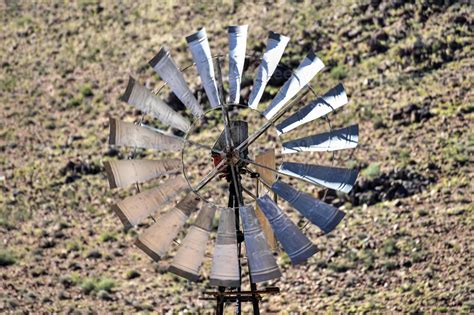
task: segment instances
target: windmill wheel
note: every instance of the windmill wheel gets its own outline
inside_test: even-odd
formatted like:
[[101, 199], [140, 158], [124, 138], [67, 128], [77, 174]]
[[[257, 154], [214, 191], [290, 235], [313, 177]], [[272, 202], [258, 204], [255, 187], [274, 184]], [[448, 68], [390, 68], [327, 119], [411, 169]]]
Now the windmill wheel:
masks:
[[[281, 275], [273, 254], [276, 248], [275, 238], [295, 265], [304, 262], [318, 251], [316, 247], [278, 205], [273, 196], [286, 201], [305, 218], [325, 233], [331, 232], [344, 217], [344, 212], [286, 183], [288, 177], [321, 187], [347, 193], [352, 189], [358, 174], [357, 170], [321, 165], [284, 161], [276, 168], [275, 147], [279, 151], [277, 156], [296, 156], [311, 152], [325, 152], [356, 148], [358, 141], [358, 126], [354, 125], [294, 139], [286, 134], [300, 126], [321, 118], [346, 104], [348, 100], [343, 85], [339, 84], [318, 98], [316, 94], [310, 102], [299, 106], [302, 97], [308, 89], [314, 93], [309, 84], [313, 77], [325, 67], [323, 63], [311, 50], [291, 74], [267, 107], [262, 109], [259, 105], [268, 83], [278, 67], [289, 38], [273, 32], [269, 33], [265, 52], [257, 69], [250, 96], [246, 99], [241, 99], [241, 84], [246, 54], [247, 26], [230, 26], [228, 30], [229, 39], [228, 74], [228, 94], [226, 98], [221, 72], [222, 57], [212, 57], [205, 28], [186, 38], [190, 50], [207, 98], [207, 102], [198, 102], [168, 50], [164, 47], [149, 63], [193, 117], [192, 121], [174, 110], [157, 95], [131, 77], [121, 99], [164, 124], [182, 131], [185, 135], [181, 137], [145, 125], [129, 123], [110, 118], [110, 145], [150, 149], [173, 153], [175, 157], [158, 160], [115, 160], [104, 163], [111, 188], [124, 187], [167, 176], [165, 181], [157, 186], [126, 198], [112, 207], [126, 228], [134, 227], [180, 196], [179, 202], [163, 214], [137, 238], [136, 245], [156, 262], [166, 256], [185, 223], [197, 214], [172, 260], [169, 271], [192, 281], [200, 280], [200, 268], [204, 259], [213, 219], [217, 209], [220, 216], [210, 275], [210, 285], [241, 289], [240, 243], [244, 239], [251, 282], [256, 283], [276, 279]], [[284, 136], [292, 139], [278, 143], [274, 140]], [[229, 199], [222, 198], [228, 193]]]

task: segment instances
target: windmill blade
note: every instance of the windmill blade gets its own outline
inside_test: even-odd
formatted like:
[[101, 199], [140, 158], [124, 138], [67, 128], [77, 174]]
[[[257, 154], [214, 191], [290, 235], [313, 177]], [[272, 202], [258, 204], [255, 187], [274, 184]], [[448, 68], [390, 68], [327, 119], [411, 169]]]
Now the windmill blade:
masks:
[[311, 50], [305, 58], [279, 91], [268, 107], [264, 110], [263, 115], [268, 119], [270, 119], [292, 98], [302, 89], [306, 86], [317, 73], [325, 67], [323, 63]]
[[163, 134], [146, 127], [124, 122], [110, 117], [110, 133], [109, 144], [113, 145], [143, 148], [150, 149], [154, 149], [162, 151], [177, 151], [181, 150], [184, 142], [184, 140], [180, 138]]
[[348, 193], [352, 190], [358, 175], [359, 171], [355, 169], [350, 169], [316, 165], [299, 163], [285, 162], [280, 165], [279, 170], [281, 173], [303, 179], [313, 183], [321, 185], [325, 187], [346, 193]]
[[343, 218], [345, 213], [332, 206], [314, 198], [310, 195], [297, 190], [291, 186], [280, 181], [277, 181], [272, 184], [272, 190], [282, 198], [287, 201], [305, 217], [322, 230], [326, 234], [332, 231]]
[[158, 119], [164, 124], [186, 132], [190, 129], [190, 121], [176, 112], [158, 97], [145, 87], [137, 82], [134, 78], [130, 76], [129, 79], [128, 85], [125, 92], [120, 99], [125, 102], [136, 107], [140, 111], [147, 113]]
[[236, 235], [235, 214], [233, 209], [229, 208], [221, 208], [220, 218], [213, 258], [212, 263], [210, 279], [210, 285], [228, 287], [238, 287], [240, 284], [239, 262], [237, 254], [237, 242]]
[[284, 250], [288, 255], [292, 263], [295, 264], [303, 263], [317, 252], [317, 248], [299, 229], [268, 195], [265, 195], [257, 199], [257, 203], [262, 210], [272, 226], [272, 227], [279, 242], [281, 243]]
[[220, 106], [220, 100], [217, 86], [215, 76], [211, 53], [205, 28], [201, 28], [203, 29], [185, 38], [191, 51], [193, 59], [195, 63], [207, 96], [209, 100], [211, 107], [215, 108]]
[[249, 97], [248, 106], [256, 110], [264, 92], [266, 86], [273, 74], [276, 69], [286, 47], [289, 41], [289, 37], [284, 36], [270, 31], [269, 34], [266, 47], [266, 51], [263, 56], [261, 63], [257, 71], [257, 73], [251, 93]]
[[331, 112], [343, 106], [348, 103], [348, 99], [342, 84], [338, 84], [321, 97], [318, 98], [302, 108], [276, 126], [277, 130], [280, 134], [288, 132], [301, 125], [326, 115]]
[[190, 192], [172, 209], [163, 215], [150, 227], [141, 234], [134, 244], [138, 247], [154, 260], [157, 261], [166, 255], [173, 241], [192, 212], [197, 210], [200, 199], [192, 192]]
[[205, 254], [215, 212], [215, 208], [207, 204], [204, 204], [200, 211], [196, 220], [189, 230], [186, 236], [183, 240], [168, 270], [169, 271], [177, 275], [185, 278], [191, 281], [197, 281], [199, 278], [199, 270], [202, 264]]
[[173, 92], [177, 97], [192, 113], [197, 118], [203, 117], [203, 110], [187, 84], [182, 73], [177, 66], [170, 54], [169, 50], [164, 46], [153, 59], [148, 62], [155, 71], [170, 87]]
[[168, 179], [159, 186], [142, 192], [133, 196], [128, 197], [116, 204], [112, 206], [112, 208], [124, 225], [125, 230], [137, 225], [150, 215], [156, 212], [160, 207], [169, 202], [179, 193], [184, 190], [190, 188], [186, 180], [182, 175], [178, 175], [178, 176]]
[[285, 142], [282, 145], [282, 153], [286, 154], [307, 151], [331, 151], [354, 148], [358, 145], [358, 124], [344, 128], [338, 129], [323, 133]]
[[256, 283], [275, 279], [281, 277], [281, 273], [278, 267], [262, 230], [258, 219], [254, 210], [250, 205], [245, 207], [240, 207], [240, 214], [242, 218], [245, 242], [245, 246], [249, 264], [249, 269], [251, 274], [252, 282]]
[[240, 88], [244, 65], [245, 61], [245, 57], [247, 36], [248, 25], [243, 25], [239, 26], [229, 26], [228, 29], [229, 51], [229, 102], [233, 104], [239, 104], [240, 100]]
[[135, 183], [142, 183], [161, 176], [177, 172], [181, 169], [181, 163], [180, 159], [165, 159], [163, 160], [112, 160], [104, 162], [105, 171], [106, 171], [109, 182], [110, 188], [125, 187]]

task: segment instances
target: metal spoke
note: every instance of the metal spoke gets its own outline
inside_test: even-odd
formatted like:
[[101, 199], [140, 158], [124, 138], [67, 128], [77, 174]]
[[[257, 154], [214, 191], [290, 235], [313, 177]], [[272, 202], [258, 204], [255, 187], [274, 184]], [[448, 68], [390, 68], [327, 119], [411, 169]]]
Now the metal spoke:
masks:
[[207, 185], [218, 173], [219, 172], [221, 167], [224, 165], [227, 160], [228, 159], [224, 159], [216, 166], [201, 180], [193, 190], [195, 192], [197, 192]]

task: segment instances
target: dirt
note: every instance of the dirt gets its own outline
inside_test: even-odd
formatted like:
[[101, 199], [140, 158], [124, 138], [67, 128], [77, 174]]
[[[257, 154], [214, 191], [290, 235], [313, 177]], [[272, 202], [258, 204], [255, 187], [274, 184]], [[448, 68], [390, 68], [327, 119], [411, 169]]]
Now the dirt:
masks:
[[[181, 68], [192, 63], [184, 38], [202, 25], [207, 29], [213, 54], [227, 54], [227, 25], [249, 24], [248, 52], [263, 52], [268, 30], [283, 33], [291, 38], [282, 61], [294, 69], [312, 46], [327, 67], [311, 83], [318, 95], [343, 81], [350, 103], [329, 116], [333, 128], [359, 123], [360, 143], [356, 151], [331, 154], [291, 155], [277, 158], [362, 169], [353, 193], [347, 196], [328, 192], [327, 200], [346, 212], [345, 220], [330, 235], [324, 235], [315, 227], [309, 226], [305, 234], [318, 246], [319, 252], [305, 264], [291, 267], [288, 257], [280, 252], [277, 259], [283, 275], [279, 281], [267, 284], [280, 286], [281, 294], [263, 299], [261, 306], [264, 313], [365, 312], [474, 313], [472, 262], [473, 222], [472, 182], [474, 83], [473, 8], [465, 1], [375, 1], [246, 3], [241, 1], [192, 4], [188, 2], [78, 1], [74, 3], [6, 0], [0, 3], [0, 95], [1, 102], [0, 123], [0, 236], [0, 313], [212, 313], [213, 304], [199, 299], [203, 290], [209, 289], [210, 258], [203, 265], [204, 280], [194, 285], [166, 272], [170, 258], [154, 263], [132, 243], [153, 220], [148, 221], [136, 228], [125, 232], [111, 208], [112, 203], [136, 193], [136, 188], [110, 190], [103, 169], [103, 161], [130, 157], [132, 150], [108, 147], [108, 116], [137, 122], [143, 115], [118, 99], [126, 87], [129, 73], [156, 92], [163, 84], [147, 62], [166, 44]], [[196, 72], [192, 68], [184, 74], [195, 94], [205, 100]], [[242, 95], [249, 96], [255, 63], [247, 63]], [[324, 121], [315, 121], [294, 134], [310, 134], [327, 127]], [[272, 81], [263, 98], [267, 105], [282, 82]], [[183, 109], [166, 87], [159, 93], [177, 109]], [[138, 150], [137, 158], [161, 158], [161, 153]], [[323, 195], [318, 187], [297, 186], [317, 196]], [[301, 218], [284, 203], [280, 205], [296, 220]], [[206, 155], [195, 156], [207, 168]], [[218, 135], [217, 131], [202, 136], [209, 140]], [[145, 115], [145, 122], [161, 126]]]

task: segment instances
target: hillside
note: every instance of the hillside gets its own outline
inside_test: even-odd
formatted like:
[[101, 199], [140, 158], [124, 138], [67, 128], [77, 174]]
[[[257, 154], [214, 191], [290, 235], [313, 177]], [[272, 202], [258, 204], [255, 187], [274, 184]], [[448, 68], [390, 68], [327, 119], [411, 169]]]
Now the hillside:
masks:
[[[163, 83], [147, 63], [163, 45], [168, 46], [180, 67], [192, 64], [184, 37], [205, 25], [213, 54], [228, 54], [226, 25], [249, 24], [248, 52], [263, 53], [269, 29], [291, 37], [282, 61], [295, 69], [312, 46], [327, 67], [311, 83], [318, 95], [342, 81], [351, 102], [330, 118], [334, 128], [359, 123], [361, 145], [351, 154], [335, 155], [335, 165], [362, 169], [354, 192], [344, 197], [328, 191], [327, 200], [348, 213], [337, 229], [325, 237], [313, 226], [306, 233], [320, 250], [306, 265], [291, 266], [287, 257], [281, 253], [277, 261], [284, 275], [276, 284], [283, 292], [262, 302], [263, 312], [301, 313], [322, 312], [473, 312], [473, 172], [472, 163], [474, 143], [473, 125], [474, 93], [473, 10], [466, 1], [308, 1], [249, 4], [242, 1], [199, 4], [172, 2], [96, 1], [82, 0], [68, 5], [59, 1], [5, 1], [0, 4], [0, 118], [0, 186], [0, 313], [63, 313], [206, 312], [215, 305], [197, 299], [209, 285], [207, 279], [199, 284], [188, 283], [166, 272], [170, 259], [155, 264], [132, 243], [150, 222], [126, 233], [110, 207], [115, 201], [135, 193], [135, 189], [109, 190], [102, 162], [128, 156], [132, 151], [108, 147], [109, 116], [135, 122], [143, 115], [118, 99], [125, 89], [129, 73], [154, 90]], [[196, 94], [202, 94], [201, 84], [192, 70], [185, 75]], [[246, 71], [247, 82], [242, 94], [248, 95], [256, 65], [251, 63]], [[316, 121], [302, 131], [307, 135], [323, 125]], [[140, 150], [141, 157], [160, 158], [160, 153]], [[273, 85], [266, 91], [267, 103], [279, 89]], [[330, 162], [331, 154], [310, 156]], [[161, 95], [171, 102], [174, 97], [165, 89]], [[204, 264], [205, 274], [209, 275], [210, 258]], [[322, 196], [321, 192], [309, 187], [307, 191]], [[217, 132], [202, 137], [217, 138]]]

